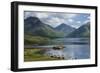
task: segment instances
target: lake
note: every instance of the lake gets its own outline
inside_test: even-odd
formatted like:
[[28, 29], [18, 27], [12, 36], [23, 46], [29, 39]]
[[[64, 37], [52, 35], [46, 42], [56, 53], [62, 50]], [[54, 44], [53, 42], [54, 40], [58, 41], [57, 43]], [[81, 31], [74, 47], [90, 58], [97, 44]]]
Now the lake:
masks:
[[[59, 44], [64, 45], [65, 48], [63, 49], [64, 50], [58, 53], [63, 53], [66, 60], [67, 59], [86, 59], [90, 58], [90, 43], [89, 38], [59, 38], [55, 39], [51, 40], [52, 41], [48, 44], [50, 45], [42, 46], [40, 47], [46, 47], [50, 48], [51, 47], [52, 48], [54, 46], [61, 45]], [[57, 50], [56, 53], [52, 50], [52, 54], [57, 55], [56, 54], [57, 54]], [[55, 53], [55, 54], [54, 54], [54, 53]]]
[[[68, 60], [72, 59], [70, 60], [75, 59], [89, 59], [90, 57], [90, 42], [89, 38], [57, 38], [52, 40], [47, 44], [49, 45], [39, 46], [28, 46], [26, 47], [33, 48], [39, 48], [43, 49], [44, 48], [48, 50], [44, 53], [47, 55], [48, 54], [53, 55], [57, 55], [55, 56], [60, 55], [64, 55], [64, 59], [67, 60]], [[55, 46], [59, 46], [57, 45], [63, 45], [64, 47], [64, 49], [62, 50], [58, 50], [60, 51], [56, 50], [56, 51], [51, 49]]]

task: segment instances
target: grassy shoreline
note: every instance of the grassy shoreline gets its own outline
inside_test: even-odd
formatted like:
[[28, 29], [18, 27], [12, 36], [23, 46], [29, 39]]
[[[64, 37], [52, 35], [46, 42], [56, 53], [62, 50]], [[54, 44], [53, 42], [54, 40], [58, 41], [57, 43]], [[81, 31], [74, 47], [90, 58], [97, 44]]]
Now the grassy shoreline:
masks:
[[24, 60], [25, 62], [36, 61], [45, 61], [58, 60], [62, 60], [62, 59], [54, 57], [51, 57], [44, 54], [45, 52], [45, 50], [43, 49], [32, 48], [31, 50], [31, 48], [29, 49], [25, 48], [24, 51]]

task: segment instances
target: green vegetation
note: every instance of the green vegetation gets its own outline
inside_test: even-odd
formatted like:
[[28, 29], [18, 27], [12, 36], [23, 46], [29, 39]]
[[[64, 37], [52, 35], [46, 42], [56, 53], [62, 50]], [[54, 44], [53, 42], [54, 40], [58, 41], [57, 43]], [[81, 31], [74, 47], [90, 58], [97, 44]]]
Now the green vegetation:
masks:
[[38, 35], [39, 36], [51, 38], [64, 37], [64, 33], [60, 32], [58, 32], [54, 30], [46, 25], [43, 27], [38, 27], [38, 29], [34, 31], [33, 35]]
[[49, 25], [45, 24], [44, 23], [40, 21], [41, 20], [36, 17], [30, 17], [24, 20], [25, 23], [24, 24], [24, 31], [25, 35], [39, 36], [41, 36], [43, 39], [43, 37], [46, 38], [44, 37], [50, 38], [63, 37], [64, 37], [64, 33], [63, 32], [59, 32], [54, 29], [54, 28]]
[[45, 50], [41, 49], [24, 49], [24, 60], [25, 62], [30, 61], [45, 61], [49, 60], [47, 61], [54, 60], [62, 60], [60, 58], [56, 58], [48, 56], [44, 54]]
[[[35, 17], [30, 17], [24, 20], [24, 46], [36, 46], [47, 45], [56, 44], [54, 43], [58, 44], [62, 44], [63, 40], [61, 43], [59, 40], [55, 41], [52, 41], [56, 38], [62, 38], [66, 37], [64, 38], [71, 37], [69, 38], [73, 37], [71, 38], [75, 37], [74, 38], [80, 37], [79, 38], [83, 37], [87, 38], [88, 37], [89, 39], [90, 35], [90, 23], [85, 24], [80, 27], [77, 29], [71, 27], [65, 24], [62, 24], [56, 28], [51, 27], [50, 25], [46, 24], [41, 21], [40, 20], [39, 18]], [[32, 48], [28, 47], [30, 48], [26, 47], [28, 48], [25, 47], [24, 52], [24, 59], [25, 63], [27, 61], [37, 61], [52, 60], [62, 60], [59, 58], [55, 57], [51, 57], [44, 54], [45, 53], [45, 49], [43, 48]], [[68, 58], [69, 60], [69, 57]]]
[[75, 38], [79, 37], [82, 38], [80, 37], [89, 38], [90, 36], [90, 23], [88, 23], [80, 27], [68, 35], [67, 37], [75, 37], [73, 38], [77, 37]]
[[25, 45], [35, 45], [33, 44], [38, 45], [42, 45], [47, 44], [50, 40], [50, 39], [46, 37], [36, 36], [25, 35], [24, 42]]

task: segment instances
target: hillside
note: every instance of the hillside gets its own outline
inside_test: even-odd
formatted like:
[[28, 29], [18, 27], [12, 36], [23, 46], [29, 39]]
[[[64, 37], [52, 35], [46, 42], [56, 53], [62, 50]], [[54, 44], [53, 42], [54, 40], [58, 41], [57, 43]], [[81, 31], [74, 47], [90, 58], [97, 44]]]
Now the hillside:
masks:
[[53, 30], [55, 29], [50, 26], [46, 24], [45, 24], [42, 22], [36, 17], [30, 17], [24, 20], [24, 30], [25, 34], [27, 34], [35, 36], [39, 36], [53, 38], [58, 37], [62, 37], [63, 35], [63, 33], [59, 32], [58, 32], [55, 30]]
[[90, 37], [90, 22], [89, 22], [85, 24], [80, 27], [68, 35], [67, 37]]
[[65, 35], [65, 36], [69, 34], [70, 33], [76, 29], [66, 24], [63, 23], [61, 24], [55, 28], [56, 30], [64, 33]]

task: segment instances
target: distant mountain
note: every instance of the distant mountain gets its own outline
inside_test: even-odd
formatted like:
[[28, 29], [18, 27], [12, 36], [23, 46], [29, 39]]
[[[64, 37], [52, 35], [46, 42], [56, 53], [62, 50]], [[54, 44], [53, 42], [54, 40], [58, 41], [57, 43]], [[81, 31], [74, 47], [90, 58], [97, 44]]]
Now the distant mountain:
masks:
[[55, 31], [54, 28], [49, 25], [45, 24], [41, 21], [40, 20], [39, 18], [35, 17], [28, 17], [28, 18], [24, 20], [24, 30], [25, 34], [38, 36], [47, 37], [53, 38], [56, 37], [62, 37], [63, 35], [63, 33]]
[[90, 22], [89, 22], [85, 24], [80, 27], [68, 35], [67, 37], [90, 37]]
[[68, 25], [63, 23], [64, 24], [61, 24], [55, 28], [57, 31], [64, 32], [65, 34], [66, 35], [70, 33], [76, 29]]

